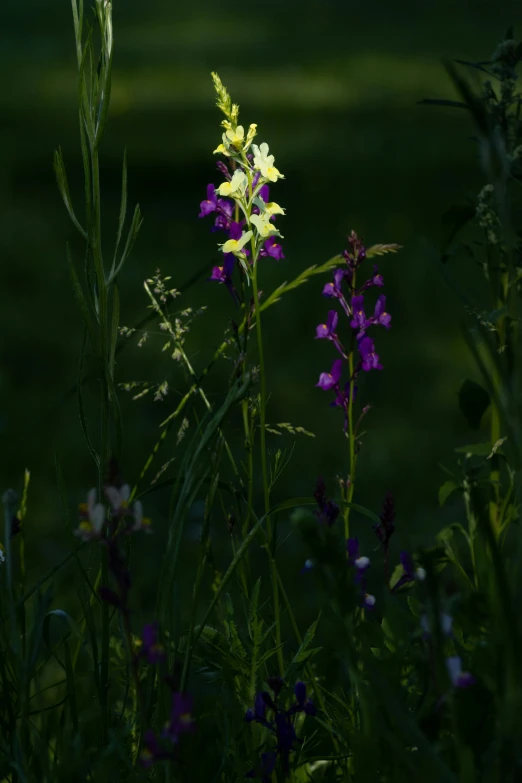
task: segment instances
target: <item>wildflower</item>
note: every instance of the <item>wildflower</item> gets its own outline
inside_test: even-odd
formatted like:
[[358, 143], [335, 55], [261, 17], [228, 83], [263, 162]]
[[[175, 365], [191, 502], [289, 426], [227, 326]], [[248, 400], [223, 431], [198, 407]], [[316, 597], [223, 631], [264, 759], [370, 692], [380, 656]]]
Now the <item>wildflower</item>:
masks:
[[244, 196], [248, 182], [246, 175], [241, 168], [237, 168], [234, 172], [231, 181], [226, 181], [219, 186], [217, 190], [220, 196], [231, 196], [232, 198], [236, 198]]
[[319, 511], [315, 512], [319, 522], [325, 523], [329, 526], [333, 525], [340, 512], [339, 506], [334, 501], [327, 499], [326, 492], [326, 486], [321, 476], [317, 481], [316, 489], [314, 493], [314, 497], [319, 507]]
[[356, 578], [355, 576], [356, 583], [361, 582], [365, 573], [370, 566], [370, 559], [365, 556], [360, 556], [359, 551], [359, 543], [357, 538], [348, 538], [346, 544], [348, 556], [348, 563], [356, 568]]
[[424, 569], [416, 569], [411, 556], [407, 551], [401, 551], [400, 555], [400, 559], [403, 570], [403, 574], [395, 584], [392, 589], [393, 593], [405, 584], [415, 581], [423, 581], [426, 575]]
[[252, 214], [250, 218], [250, 222], [256, 229], [261, 238], [266, 238], [273, 235], [279, 235], [278, 231], [270, 219], [270, 215], [266, 212], [259, 215]]
[[158, 627], [157, 623], [152, 623], [144, 626], [142, 634], [143, 638], [139, 656], [145, 657], [148, 663], [152, 665], [156, 664], [165, 659], [165, 651], [163, 645], [160, 644], [158, 640]]
[[144, 768], [149, 769], [160, 754], [159, 744], [155, 734], [152, 730], [149, 730], [144, 733], [143, 747], [140, 754], [140, 762]]
[[217, 197], [217, 193], [213, 184], [209, 184], [207, 187], [207, 198], [200, 203], [200, 212], [198, 217], [204, 217], [214, 212], [222, 210], [231, 215], [233, 210], [233, 205], [228, 201]]
[[82, 520], [75, 532], [83, 541], [87, 541], [101, 537], [101, 533], [105, 518], [105, 510], [103, 505], [96, 502], [96, 491], [93, 487], [88, 494], [87, 503], [82, 503], [79, 508]]
[[266, 715], [267, 705], [266, 695], [270, 698], [266, 692], [259, 692], [255, 697], [254, 708], [246, 711], [244, 719], [246, 723], [254, 721], [262, 724], [263, 725], [267, 725]]
[[292, 714], [298, 712], [304, 712], [308, 715], [313, 716], [317, 715], [317, 709], [311, 699], [307, 696], [305, 683], [301, 681], [298, 681], [295, 686], [294, 691], [296, 699], [296, 704], [290, 708], [289, 713]]
[[170, 720], [164, 729], [163, 736], [170, 738], [172, 742], [177, 743], [180, 734], [195, 731], [195, 725], [191, 715], [192, 707], [192, 699], [191, 695], [174, 692], [172, 695], [172, 702]]
[[270, 236], [263, 245], [260, 251], [259, 256], [270, 256], [277, 260], [281, 260], [285, 258], [283, 253], [281, 244], [276, 241], [275, 236]]
[[212, 268], [212, 273], [209, 279], [215, 281], [225, 284], [230, 287], [232, 281], [231, 277], [235, 264], [235, 257], [233, 253], [226, 253], [224, 256], [224, 261], [223, 266], [216, 266]]
[[471, 673], [462, 671], [462, 663], [459, 656], [454, 656], [446, 659], [446, 664], [451, 681], [454, 687], [461, 688], [467, 688], [476, 682], [475, 678]]
[[362, 370], [367, 372], [373, 369], [377, 369], [382, 370], [383, 368], [379, 361], [379, 357], [375, 352], [375, 348], [372, 338], [365, 336], [358, 341], [358, 348], [361, 356], [362, 364]]
[[269, 150], [268, 144], [262, 143], [260, 146], [253, 144], [252, 148], [254, 155], [253, 161], [254, 167], [261, 172], [261, 176], [273, 182], [276, 182], [278, 178], [282, 178], [283, 176], [274, 165], [274, 156], [268, 154]]
[[352, 297], [351, 304], [352, 312], [353, 316], [350, 325], [353, 329], [358, 329], [359, 332], [358, 336], [364, 334], [365, 329], [370, 325], [371, 321], [367, 319], [364, 310], [364, 297], [361, 295]]
[[151, 532], [151, 520], [147, 517], [143, 517], [143, 507], [141, 501], [136, 501], [133, 507], [134, 523], [131, 529], [133, 533], [135, 532], [143, 530], [146, 532]]
[[124, 515], [127, 511], [131, 493], [131, 489], [129, 485], [125, 484], [119, 490], [113, 486], [107, 486], [104, 488], [106, 496], [111, 504], [114, 515]]
[[242, 254], [243, 249], [245, 245], [250, 239], [254, 233], [252, 231], [243, 232], [240, 239], [230, 239], [219, 247], [225, 254], [230, 253], [237, 255]]
[[319, 382], [315, 385], [326, 391], [331, 389], [338, 385], [342, 372], [342, 360], [339, 359], [334, 362], [330, 373], [321, 373], [319, 380]]
[[389, 330], [391, 323], [391, 315], [385, 311], [386, 297], [385, 295], [380, 295], [377, 300], [375, 307], [374, 314], [372, 321], [373, 323], [377, 323], [382, 325]]
[[330, 310], [328, 313], [328, 317], [325, 324], [319, 324], [316, 329], [316, 339], [325, 339], [334, 340], [336, 337], [335, 330], [337, 326], [338, 320], [338, 315], [336, 311]]
[[351, 311], [343, 294], [341, 285], [343, 280], [347, 277], [346, 271], [342, 269], [336, 269], [333, 276], [334, 278], [334, 283], [327, 283], [324, 287], [322, 292], [323, 296], [337, 299], [348, 317], [351, 317]]
[[371, 595], [372, 594], [365, 593], [363, 599], [363, 607], [370, 610], [374, 608], [376, 601], [376, 600], [375, 596]]

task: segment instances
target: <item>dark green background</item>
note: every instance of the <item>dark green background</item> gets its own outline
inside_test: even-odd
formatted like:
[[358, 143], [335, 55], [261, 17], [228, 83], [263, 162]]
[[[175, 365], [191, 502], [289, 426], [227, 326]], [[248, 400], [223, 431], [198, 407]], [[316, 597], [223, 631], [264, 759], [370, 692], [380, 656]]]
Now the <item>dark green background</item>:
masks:
[[[212, 154], [221, 134], [209, 72], [216, 69], [241, 109], [242, 123], [258, 123], [258, 141], [267, 141], [285, 178], [272, 189], [272, 197], [288, 211], [280, 221], [286, 261], [263, 260], [260, 286], [266, 292], [310, 265], [324, 261], [345, 247], [345, 235], [354, 227], [367, 242], [399, 242], [405, 250], [381, 261], [393, 326], [374, 335], [385, 371], [366, 376], [359, 399], [373, 404], [359, 465], [358, 500], [378, 512], [387, 489], [395, 493], [402, 544], [419, 545], [458, 513], [458, 501], [440, 512], [436, 493], [444, 477], [437, 463], [454, 464], [453, 448], [479, 437], [469, 431], [457, 405], [458, 387], [474, 370], [459, 330], [462, 307], [443, 279], [438, 259], [441, 215], [450, 203], [475, 195], [484, 183], [476, 157], [467, 113], [416, 105], [423, 97], [455, 97], [442, 63], [442, 58], [487, 59], [507, 27], [520, 21], [520, 5], [511, 2], [347, 1], [236, 3], [114, 0], [115, 44], [112, 115], [102, 151], [103, 227], [107, 249], [113, 247], [124, 146], [128, 153], [130, 202], [139, 201], [145, 220], [138, 244], [122, 276], [122, 324], [132, 325], [146, 313], [147, 300], [141, 282], [159, 266], [177, 287], [218, 258], [209, 222], [196, 219], [208, 182], [219, 183]], [[81, 214], [82, 187], [76, 110], [76, 69], [70, 4], [66, 1], [3, 2], [0, 38], [0, 260], [0, 485], [19, 487], [25, 466], [33, 473], [27, 528], [29, 551], [45, 569], [66, 549], [54, 476], [54, 454], [58, 454], [73, 505], [95, 484], [95, 472], [83, 442], [74, 400], [59, 401], [75, 381], [81, 329], [66, 268], [65, 241], [71, 241], [75, 260], [81, 262], [81, 248], [58, 195], [52, 169], [53, 149], [62, 145], [76, 210]], [[347, 443], [342, 435], [342, 414], [328, 407], [329, 395], [315, 388], [319, 372], [331, 368], [333, 346], [314, 341], [315, 325], [326, 316], [330, 303], [320, 296], [326, 278], [315, 278], [271, 309], [264, 320], [270, 396], [268, 421], [290, 421], [316, 433], [316, 439], [300, 438], [279, 492], [281, 497], [311, 493], [318, 473], [324, 475], [333, 494], [335, 473], [347, 470]], [[118, 380], [170, 380], [171, 393], [164, 403], [134, 402], [122, 392], [125, 435], [123, 474], [132, 483], [157, 437], [158, 427], [186, 385], [153, 338], [140, 350], [132, 340], [118, 362]], [[181, 301], [181, 306], [208, 305], [187, 343], [196, 368], [202, 369], [234, 309], [225, 289], [201, 279]], [[158, 535], [143, 544], [146, 555], [156, 558], [166, 525], [168, 497], [157, 497], [148, 504]], [[481, 290], [469, 261], [450, 268], [466, 288]], [[224, 363], [213, 373], [208, 393], [219, 401], [230, 367]], [[291, 444], [291, 439], [271, 439], [271, 447]], [[162, 454], [172, 457], [172, 441]]]

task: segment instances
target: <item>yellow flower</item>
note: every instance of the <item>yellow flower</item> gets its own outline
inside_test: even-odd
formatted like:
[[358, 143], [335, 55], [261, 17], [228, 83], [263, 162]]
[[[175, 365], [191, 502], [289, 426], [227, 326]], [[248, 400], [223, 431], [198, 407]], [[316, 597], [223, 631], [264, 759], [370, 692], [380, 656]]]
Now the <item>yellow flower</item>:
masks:
[[244, 153], [248, 150], [251, 145], [254, 138], [257, 132], [257, 124], [252, 123], [249, 127], [244, 147]]
[[248, 231], [242, 234], [240, 240], [231, 239], [224, 243], [220, 248], [224, 253], [232, 253], [235, 255], [241, 254], [243, 248], [253, 235], [253, 231]]
[[231, 182], [227, 181], [221, 184], [217, 189], [218, 194], [221, 196], [229, 196], [236, 197], [244, 195], [248, 182], [246, 175], [241, 169], [236, 169], [234, 173]]
[[276, 182], [278, 178], [282, 178], [283, 176], [274, 165], [274, 156], [268, 154], [269, 150], [268, 144], [262, 143], [260, 146], [256, 145], [252, 145], [252, 149], [254, 153], [254, 167], [261, 172], [262, 177], [272, 182]]
[[227, 150], [223, 144], [219, 144], [217, 148], [213, 151], [213, 154], [222, 154], [228, 156], [230, 156], [230, 154]]
[[250, 221], [255, 227], [260, 237], [265, 238], [274, 235], [280, 235], [274, 224], [270, 220], [270, 215], [266, 212], [261, 215], [253, 215], [250, 217]]
[[228, 129], [224, 135], [224, 143], [226, 147], [226, 139], [232, 145], [236, 147], [242, 146], [244, 139], [244, 130], [243, 126], [237, 126], [236, 130]]

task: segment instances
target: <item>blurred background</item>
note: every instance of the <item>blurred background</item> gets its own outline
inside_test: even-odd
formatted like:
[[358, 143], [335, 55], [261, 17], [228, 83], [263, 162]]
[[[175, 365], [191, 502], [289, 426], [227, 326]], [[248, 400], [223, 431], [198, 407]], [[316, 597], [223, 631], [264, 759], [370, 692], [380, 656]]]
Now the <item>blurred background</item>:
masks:
[[[443, 269], [440, 262], [441, 216], [450, 204], [474, 197], [485, 182], [478, 163], [470, 120], [465, 112], [417, 104], [423, 97], [456, 97], [443, 65], [444, 57], [486, 61], [509, 25], [520, 26], [521, 4], [504, 0], [397, 0], [393, 3], [344, 0], [265, 0], [263, 4], [114, 0], [114, 65], [112, 110], [101, 156], [105, 247], [114, 245], [124, 147], [128, 155], [129, 205], [140, 202], [145, 221], [134, 252], [121, 277], [122, 324], [133, 327], [148, 311], [142, 282], [158, 268], [180, 289], [201, 269], [206, 271], [178, 302], [180, 307], [207, 305], [207, 311], [195, 324], [187, 344], [196, 370], [204, 368], [235, 310], [225, 288], [205, 281], [218, 257], [210, 220], [197, 220], [208, 182], [220, 183], [212, 153], [222, 134], [209, 72], [216, 69], [240, 108], [240, 121], [258, 123], [258, 141], [267, 141], [285, 178], [270, 193], [288, 212], [280, 221], [285, 261], [264, 260], [260, 286], [265, 292], [343, 250], [348, 232], [354, 228], [367, 243], [399, 242], [405, 249], [380, 260], [393, 328], [374, 335], [384, 371], [367, 374], [358, 397], [371, 405], [360, 462], [356, 499], [378, 513], [387, 490], [395, 493], [400, 543], [407, 548], [429, 542], [437, 530], [460, 512], [458, 497], [440, 511], [436, 494], [445, 477], [440, 465], [455, 466], [454, 447], [485, 437], [470, 430], [458, 408], [458, 390], [465, 377], [477, 377], [461, 334], [462, 306], [442, 274], [447, 271], [480, 298], [482, 285], [470, 260], [454, 259]], [[3, 0], [0, 59], [2, 71], [0, 149], [0, 485], [20, 489], [24, 468], [31, 469], [32, 483], [27, 521], [28, 551], [35, 568], [44, 572], [67, 550], [55, 477], [55, 455], [61, 464], [73, 508], [96, 482], [94, 467], [83, 441], [74, 396], [64, 397], [75, 384], [82, 329], [68, 277], [64, 244], [69, 240], [76, 263], [81, 264], [82, 249], [60, 199], [52, 170], [53, 149], [62, 146], [74, 204], [82, 215], [82, 176], [76, 108], [76, 63], [69, 1]], [[330, 396], [315, 387], [320, 372], [331, 369], [334, 347], [314, 339], [316, 325], [325, 319], [330, 304], [320, 294], [329, 277], [312, 279], [267, 312], [264, 322], [270, 396], [268, 422], [287, 421], [316, 433], [316, 439], [300, 437], [278, 490], [281, 497], [311, 494], [320, 473], [336, 496], [335, 475], [347, 471], [347, 443], [342, 434], [342, 413], [329, 407]], [[122, 473], [132, 484], [157, 439], [159, 423], [170, 413], [186, 386], [178, 369], [161, 350], [162, 341], [153, 334], [141, 349], [130, 339], [118, 360], [118, 381], [169, 381], [170, 392], [164, 402], [136, 401], [122, 391], [125, 443]], [[158, 532], [142, 545], [151, 558], [158, 557], [166, 528], [169, 495], [152, 495], [147, 510]], [[219, 402], [231, 367], [224, 361], [209, 376], [209, 395]], [[272, 437], [269, 446], [291, 448], [294, 439]], [[87, 390], [87, 406], [95, 405], [96, 384]], [[174, 454], [173, 438], [156, 466]], [[88, 421], [96, 438], [95, 407]]]

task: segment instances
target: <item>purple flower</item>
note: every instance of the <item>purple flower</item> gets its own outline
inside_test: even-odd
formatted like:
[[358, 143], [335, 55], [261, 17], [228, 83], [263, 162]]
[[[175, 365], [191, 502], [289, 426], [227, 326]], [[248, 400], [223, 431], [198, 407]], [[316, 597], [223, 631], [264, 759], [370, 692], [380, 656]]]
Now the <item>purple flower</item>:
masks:
[[349, 565], [354, 566], [356, 570], [355, 582], [358, 583], [362, 581], [365, 573], [370, 566], [370, 561], [368, 557], [359, 555], [359, 543], [357, 538], [350, 538], [346, 540], [346, 545], [348, 556], [348, 561]]
[[267, 239], [263, 245], [260, 251], [259, 256], [268, 256], [272, 257], [276, 260], [281, 260], [285, 258], [282, 248], [281, 244], [277, 242], [276, 237], [272, 236]]
[[320, 476], [317, 481], [316, 488], [314, 492], [314, 497], [318, 505], [319, 510], [315, 512], [320, 523], [325, 523], [329, 526], [333, 525], [340, 512], [339, 506], [333, 501], [327, 499], [326, 492], [326, 487], [323, 479]]
[[374, 272], [373, 276], [364, 283], [360, 290], [361, 292], [369, 288], [374, 286], [379, 287], [384, 287], [384, 281], [382, 275], [378, 271], [377, 265], [374, 265]]
[[170, 720], [163, 732], [163, 736], [169, 738], [172, 742], [177, 743], [180, 734], [195, 731], [195, 725], [191, 715], [192, 707], [192, 697], [188, 694], [183, 694], [175, 691], [172, 695], [172, 700]]
[[361, 294], [357, 296], [353, 296], [351, 301], [352, 315], [352, 319], [349, 325], [354, 329], [359, 330], [359, 335], [362, 335], [367, 327], [371, 324], [371, 320], [367, 319], [364, 310], [364, 298]]
[[338, 315], [336, 311], [330, 310], [328, 314], [327, 323], [318, 325], [316, 329], [316, 339], [328, 339], [332, 340], [336, 338], [335, 330], [337, 326], [338, 320]]
[[384, 326], [388, 329], [390, 328], [391, 320], [391, 315], [385, 311], [386, 297], [385, 295], [380, 295], [377, 300], [374, 313], [373, 320], [374, 323], [378, 323]]
[[342, 360], [339, 359], [334, 362], [330, 373], [325, 372], [320, 374], [319, 382], [315, 385], [326, 391], [331, 389], [338, 384], [342, 373]]
[[200, 218], [208, 215], [217, 210], [218, 198], [213, 184], [209, 184], [207, 187], [207, 198], [200, 203], [200, 212], [198, 216]]
[[158, 640], [158, 623], [152, 623], [144, 626], [142, 634], [142, 647], [140, 653], [147, 661], [147, 662], [152, 665], [156, 664], [165, 659], [165, 651], [163, 645], [160, 644]]
[[223, 255], [224, 262], [222, 266], [213, 267], [211, 275], [208, 279], [210, 281], [216, 281], [225, 284], [230, 287], [232, 283], [231, 276], [233, 272], [235, 264], [235, 257], [231, 252]]
[[418, 580], [421, 581], [425, 578], [425, 574], [424, 569], [418, 568], [416, 570], [412, 557], [408, 552], [403, 550], [400, 554], [400, 559], [403, 569], [403, 574], [395, 584], [392, 589], [392, 593], [394, 593], [405, 584]]
[[467, 688], [476, 682], [475, 678], [471, 673], [462, 671], [462, 663], [459, 656], [454, 656], [446, 659], [446, 664], [451, 681], [454, 687], [461, 688]]
[[369, 371], [372, 369], [383, 369], [382, 365], [380, 364], [378, 355], [375, 353], [375, 349], [373, 341], [370, 337], [364, 335], [358, 342], [358, 347], [362, 361], [362, 370]]
[[151, 767], [156, 760], [161, 756], [161, 753], [157, 738], [152, 730], [145, 731], [143, 742], [143, 747], [140, 754], [140, 762], [143, 767], [147, 769]]
[[295, 750], [294, 745], [295, 742], [303, 743], [296, 735], [294, 727], [289, 715], [283, 712], [278, 712], [275, 718], [277, 742], [277, 752], [281, 760], [282, 771], [284, 776], [289, 775], [289, 756], [291, 752]]
[[326, 297], [338, 299], [348, 317], [350, 317], [351, 313], [341, 288], [342, 281], [348, 276], [346, 270], [340, 269], [336, 269], [334, 272], [334, 283], [329, 283], [324, 286], [322, 294]]
[[255, 695], [254, 709], [248, 709], [244, 719], [246, 722], [250, 722], [254, 721], [266, 725], [266, 714], [267, 704], [265, 698], [264, 692], [261, 692]]
[[317, 709], [311, 700], [307, 696], [305, 683], [301, 681], [298, 681], [295, 686], [294, 691], [296, 699], [296, 704], [290, 709], [290, 713], [302, 712], [304, 711], [307, 715], [314, 716], [317, 714]]

